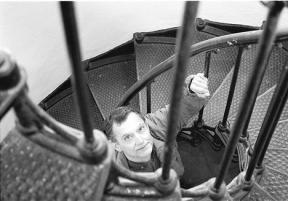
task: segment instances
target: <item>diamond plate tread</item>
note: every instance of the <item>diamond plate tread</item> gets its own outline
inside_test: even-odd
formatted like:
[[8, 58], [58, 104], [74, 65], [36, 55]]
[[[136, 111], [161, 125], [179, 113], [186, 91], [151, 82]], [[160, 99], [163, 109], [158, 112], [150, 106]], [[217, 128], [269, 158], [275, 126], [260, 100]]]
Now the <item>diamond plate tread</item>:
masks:
[[277, 200], [258, 184], [256, 183], [251, 190], [249, 194], [242, 199], [240, 200], [243, 201], [275, 201]]
[[275, 200], [287, 201], [288, 199], [288, 176], [272, 168], [267, 166], [265, 169], [264, 174], [260, 182], [261, 187], [268, 192], [271, 196], [275, 198]]
[[[264, 119], [269, 105], [272, 98], [273, 94], [275, 90], [275, 86], [265, 92], [265, 93], [258, 97], [255, 103], [249, 124], [248, 129], [249, 130], [253, 129], [260, 128]], [[282, 111], [282, 113], [279, 120], [280, 121], [288, 119], [288, 101], [286, 101], [286, 103]], [[229, 118], [229, 121], [232, 126], [233, 125], [235, 121], [236, 115], [234, 115]]]
[[[59, 101], [48, 109], [47, 112], [49, 114], [53, 117], [58, 121], [75, 128], [80, 129], [82, 128], [80, 117], [78, 110], [76, 109], [76, 105], [74, 100], [73, 93], [72, 93]], [[103, 118], [98, 107], [97, 106], [90, 92], [88, 93], [89, 109], [93, 127], [96, 128], [101, 128], [103, 123]]]
[[[236, 85], [234, 95], [229, 114], [229, 116], [232, 116], [238, 111], [241, 100], [246, 90], [246, 86], [249, 80], [249, 76], [252, 72], [252, 68], [256, 55], [256, 49], [257, 45], [251, 45], [249, 49], [246, 49], [243, 53]], [[233, 73], [230, 72], [219, 87], [218, 91], [213, 96], [205, 108], [204, 113], [204, 119], [207, 125], [211, 126], [215, 126], [223, 117], [226, 105], [226, 102], [228, 95]], [[266, 71], [258, 95], [263, 94], [266, 90], [272, 87], [279, 78], [281, 69], [287, 57], [287, 55], [284, 51], [277, 47], [273, 47]]]
[[[287, 133], [288, 127], [288, 120], [283, 120], [285, 121], [280, 121], [278, 122], [272, 137], [270, 143], [269, 148], [288, 148], [288, 137]], [[260, 130], [260, 128], [256, 128], [258, 129], [251, 130], [249, 131], [249, 135], [251, 143], [253, 144], [255, 143]]]
[[105, 171], [106, 166], [98, 167], [89, 165], [85, 165], [53, 153], [42, 148], [23, 137], [13, 129], [1, 144], [1, 188], [2, 192], [1, 199], [3, 201], [34, 201], [51, 200], [60, 201], [67, 200], [71, 201], [88, 200], [94, 201], [96, 197], [97, 188], [103, 184], [99, 185], [101, 182], [101, 172]]
[[[166, 59], [174, 53], [174, 45], [168, 44], [149, 44], [145, 43], [139, 44], [136, 43], [135, 47], [136, 51], [136, 58], [138, 74], [138, 79], [140, 79], [152, 68], [158, 64]], [[235, 47], [229, 47], [218, 51], [217, 54], [212, 53], [210, 66], [209, 89], [212, 95], [234, 64], [237, 52]], [[174, 69], [170, 69], [170, 70], [157, 77], [152, 84], [151, 97], [152, 95], [152, 104], [151, 108], [152, 112], [164, 106], [169, 103], [172, 89], [172, 82], [171, 82], [174, 78]], [[189, 59], [189, 62], [187, 71], [187, 75], [199, 73], [203, 72], [205, 60], [205, 53], [201, 53]], [[142, 112], [146, 112], [146, 92], [144, 89], [141, 93], [141, 106]]]
[[[167, 44], [157, 43], [153, 44], [149, 43], [142, 43], [140, 44], [135, 42], [136, 65], [137, 67], [137, 79], [139, 80], [151, 69], [169, 57], [174, 54], [175, 45], [171, 44]], [[164, 92], [161, 86], [160, 87], [160, 91], [155, 90], [155, 83], [153, 83], [151, 89], [151, 95], [152, 99], [151, 110], [154, 111], [160, 108], [156, 106], [158, 106], [159, 105], [154, 103], [159, 99], [161, 100], [163, 96], [165, 98], [169, 92], [170, 91], [165, 90], [166, 88], [164, 87]], [[147, 113], [147, 109], [146, 107], [147, 103], [146, 96], [146, 90], [142, 90], [139, 94], [140, 94], [140, 106], [142, 113]], [[164, 79], [160, 77], [165, 77], [167, 76], [166, 72], [156, 78], [157, 82], [162, 79]], [[157, 92], [156, 97], [154, 96], [155, 91]], [[163, 106], [168, 102], [163, 102]], [[169, 73], [168, 76], [170, 75]]]
[[[88, 72], [88, 81], [87, 81], [93, 96], [96, 102], [99, 106], [100, 110], [104, 117], [107, 117], [112, 109], [116, 107], [121, 98], [129, 87], [133, 85], [137, 80], [136, 75], [135, 60], [128, 60], [116, 62], [111, 64], [111, 63], [98, 67], [93, 66], [94, 68]], [[130, 106], [136, 109], [139, 109], [139, 104], [138, 95], [131, 101]], [[91, 66], [94, 64], [92, 62]]]
[[[269, 149], [268, 149], [265, 156], [265, 160], [264, 163], [271, 167], [272, 167], [277, 170], [287, 175], [288, 178], [288, 148], [284, 149], [276, 149], [271, 148]], [[287, 181], [288, 183], [288, 180]]]

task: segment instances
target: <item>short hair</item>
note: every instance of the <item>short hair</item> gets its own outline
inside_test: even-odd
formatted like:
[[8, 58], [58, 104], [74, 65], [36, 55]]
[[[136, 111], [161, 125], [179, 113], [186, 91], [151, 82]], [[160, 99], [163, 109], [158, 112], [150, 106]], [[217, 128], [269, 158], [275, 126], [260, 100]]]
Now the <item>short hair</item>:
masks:
[[145, 121], [145, 119], [143, 115], [136, 110], [128, 106], [121, 106], [123, 107], [119, 107], [113, 110], [108, 117], [108, 118], [105, 119], [103, 128], [104, 132], [109, 140], [114, 141], [116, 140], [114, 135], [112, 132], [112, 128], [114, 123], [119, 124], [123, 123], [127, 118], [127, 116], [131, 113], [135, 113], [141, 118]]

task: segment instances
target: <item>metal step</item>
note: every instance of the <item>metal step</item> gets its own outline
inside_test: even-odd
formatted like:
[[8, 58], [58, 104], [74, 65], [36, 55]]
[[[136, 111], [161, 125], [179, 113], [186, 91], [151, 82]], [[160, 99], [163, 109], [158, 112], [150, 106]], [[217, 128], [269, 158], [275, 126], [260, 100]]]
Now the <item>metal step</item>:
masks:
[[[161, 37], [146, 37], [139, 43], [135, 40], [134, 44], [135, 46], [136, 63], [137, 73], [137, 79], [139, 80], [151, 69], [169, 57], [174, 54], [175, 44], [175, 38]], [[169, 82], [168, 86], [164, 86], [167, 84], [166, 79], [169, 79], [173, 78], [173, 74], [169, 71], [159, 76], [156, 80], [152, 85], [151, 95], [152, 99], [151, 110], [153, 112], [160, 108], [165, 106], [169, 102], [168, 97], [169, 92], [171, 83]], [[142, 113], [147, 113], [147, 108], [146, 91], [145, 89], [140, 92], [140, 108]]]
[[260, 184], [262, 187], [264, 189], [273, 197], [277, 200], [285, 201], [288, 200], [288, 176], [268, 166], [266, 166], [264, 173], [264, 175], [261, 180], [260, 183]]
[[255, 183], [249, 194], [242, 199], [240, 200], [243, 201], [265, 201], [263, 200], [268, 201], [277, 201], [274, 197], [261, 186], [257, 183]]
[[[264, 163], [268, 165], [266, 166], [272, 167], [280, 172], [284, 174], [288, 177], [288, 148], [284, 149], [281, 149], [269, 148], [266, 153]], [[288, 179], [287, 182], [288, 184]]]
[[[51, 101], [47, 102], [48, 107], [47, 112], [58, 121], [63, 123], [67, 125], [78, 129], [82, 129], [82, 127], [79, 113], [77, 109], [76, 110], [77, 105], [75, 103], [74, 95], [71, 88], [69, 88], [54, 96], [52, 101], [52, 98]], [[88, 96], [88, 98], [91, 118], [93, 127], [96, 128], [101, 128], [103, 123], [103, 118], [99, 110], [99, 109], [94, 100], [91, 93], [89, 91]], [[53, 104], [49, 105], [49, 102], [53, 102]]]
[[[249, 130], [260, 128], [264, 119], [265, 116], [270, 102], [272, 98], [273, 94], [275, 90], [275, 86], [274, 86], [268, 90], [263, 94], [257, 98], [249, 124], [248, 129]], [[282, 112], [281, 116], [279, 120], [280, 121], [288, 119], [288, 100], [282, 111]], [[236, 115], [234, 115], [229, 118], [229, 121], [232, 126], [233, 125], [235, 121]]]
[[[237, 81], [233, 99], [229, 115], [230, 117], [236, 114], [239, 109], [240, 103], [243, 96], [246, 90], [247, 85], [251, 74], [255, 59], [256, 55], [256, 49], [257, 45], [252, 45], [243, 52], [242, 58]], [[230, 72], [219, 87], [219, 88], [210, 100], [205, 108], [204, 113], [204, 120], [208, 126], [214, 126], [222, 119], [226, 105], [226, 101], [228, 96], [230, 86], [233, 73]], [[273, 47], [264, 78], [259, 91], [258, 95], [262, 94], [274, 85], [279, 78], [281, 70], [287, 57], [287, 53], [281, 49], [277, 47]]]
[[[90, 67], [88, 73], [88, 77], [87, 81], [90, 89], [97, 104], [100, 110], [104, 117], [108, 116], [112, 109], [116, 107], [119, 101], [129, 87], [137, 81], [135, 63], [135, 55], [124, 55], [97, 61], [90, 63]], [[136, 96], [131, 102], [130, 106], [138, 110], [139, 110], [139, 102], [137, 94]]]
[[1, 200], [6, 201], [21, 201], [44, 200], [53, 200], [57, 201], [66, 200], [74, 201], [83, 200], [95, 200], [97, 195], [97, 189], [104, 187], [102, 181], [101, 176], [106, 167], [96, 167], [98, 166], [85, 165], [53, 153], [35, 144], [23, 137], [13, 129], [1, 144]]
[[[286, 119], [287, 120], [279, 121], [274, 132], [270, 143], [269, 148], [281, 148], [283, 149], [288, 148], [288, 137], [287, 133], [288, 129], [288, 120]], [[249, 132], [250, 140], [253, 145], [256, 141], [260, 128], [255, 128], [257, 129], [249, 130]]]

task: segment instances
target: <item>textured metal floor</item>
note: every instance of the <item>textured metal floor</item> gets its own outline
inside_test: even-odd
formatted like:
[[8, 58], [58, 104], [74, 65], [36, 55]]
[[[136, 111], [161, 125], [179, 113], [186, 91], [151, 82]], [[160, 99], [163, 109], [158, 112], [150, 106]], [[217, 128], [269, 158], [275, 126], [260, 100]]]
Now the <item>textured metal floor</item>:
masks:
[[[233, 122], [233, 118], [236, 112], [239, 108], [240, 102], [245, 92], [248, 83], [249, 77], [252, 71], [252, 68], [256, 54], [256, 45], [252, 45], [249, 49], [246, 49], [243, 53], [239, 71], [239, 75], [237, 81], [233, 99], [229, 115], [231, 122]], [[228, 96], [230, 85], [233, 73], [231, 70], [220, 86], [212, 97], [210, 101], [205, 108], [203, 116], [205, 121], [208, 126], [214, 126], [222, 119], [226, 105], [226, 101]], [[262, 94], [270, 88], [274, 86], [279, 78], [281, 70], [287, 57], [287, 53], [278, 47], [274, 47], [270, 57], [265, 75], [259, 91], [258, 96]], [[217, 107], [214, 106], [217, 105]]]
[[[264, 93], [257, 98], [249, 124], [248, 129], [250, 130], [259, 128], [261, 126], [268, 108], [270, 101], [274, 92], [275, 87], [276, 86], [272, 87]], [[288, 119], [288, 103], [286, 103], [283, 110], [279, 120], [280, 121], [287, 119]], [[231, 124], [232, 126], [235, 120], [235, 116], [236, 114], [230, 116], [229, 120]]]
[[1, 144], [1, 200], [6, 201], [36, 201], [51, 200], [59, 201], [68, 200], [72, 201], [87, 200], [94, 201], [97, 193], [95, 191], [101, 180], [101, 172], [106, 167], [96, 167], [82, 164], [53, 153], [31, 142], [16, 132], [12, 131]]
[[[99, 108], [104, 117], [107, 117], [111, 110], [116, 107], [121, 98], [129, 87], [137, 81], [136, 75], [135, 60], [135, 55], [127, 55], [114, 58], [110, 58], [105, 61], [101, 61], [90, 63], [90, 69], [88, 73], [88, 85]], [[139, 101], [137, 95], [131, 102], [131, 106], [139, 110]]]
[[[78, 110], [76, 110], [76, 106], [73, 95], [75, 94], [71, 93], [70, 94], [60, 100], [55, 104], [48, 109], [47, 112], [58, 121], [63, 123], [69, 126], [79, 129], [81, 129], [82, 125], [81, 127], [80, 116]], [[92, 121], [92, 124], [94, 128], [101, 128], [103, 123], [103, 118], [99, 109], [97, 105], [96, 105], [91, 93], [89, 91], [89, 106], [91, 113], [90, 113]], [[61, 93], [57, 95], [61, 96]], [[61, 92], [64, 93], [66, 92]]]

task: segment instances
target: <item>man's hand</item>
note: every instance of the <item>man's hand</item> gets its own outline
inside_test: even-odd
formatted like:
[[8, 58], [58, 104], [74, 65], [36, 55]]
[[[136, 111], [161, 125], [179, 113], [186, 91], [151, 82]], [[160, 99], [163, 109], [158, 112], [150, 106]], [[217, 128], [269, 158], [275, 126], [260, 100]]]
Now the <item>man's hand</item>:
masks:
[[[186, 81], [190, 80], [188, 84], [191, 83], [190, 86], [188, 86], [189, 91], [191, 91], [195, 93], [198, 97], [205, 98], [205, 99], [209, 97], [210, 95], [210, 93], [208, 87], [208, 80], [204, 75], [203, 73], [199, 73], [195, 75], [191, 75], [186, 78]], [[192, 83], [191, 81], [192, 78]]]

